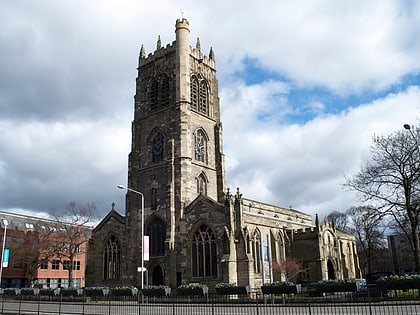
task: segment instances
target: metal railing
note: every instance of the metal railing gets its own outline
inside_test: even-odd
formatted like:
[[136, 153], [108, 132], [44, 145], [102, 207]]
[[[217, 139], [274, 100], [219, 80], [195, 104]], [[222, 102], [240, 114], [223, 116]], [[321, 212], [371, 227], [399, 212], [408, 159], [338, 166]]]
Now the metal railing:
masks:
[[201, 296], [180, 296], [175, 293], [168, 296], [145, 296], [141, 293], [129, 296], [106, 295], [102, 296], [86, 296], [86, 294], [66, 296], [60, 295], [28, 295], [20, 294], [14, 295], [2, 294], [0, 302], [0, 314], [49, 315], [63, 314], [80, 315], [140, 315], [191, 315], [195, 314], [212, 315], [241, 315], [245, 314], [266, 315], [274, 315], [293, 314], [298, 315], [353, 314], [357, 315], [396, 314], [401, 315], [420, 314], [420, 305], [419, 290], [395, 291], [385, 291], [367, 290], [355, 292], [325, 293], [320, 294], [315, 292], [307, 291], [297, 294], [263, 295], [257, 292], [253, 292], [248, 295], [228, 295], [224, 296], [211, 293]]

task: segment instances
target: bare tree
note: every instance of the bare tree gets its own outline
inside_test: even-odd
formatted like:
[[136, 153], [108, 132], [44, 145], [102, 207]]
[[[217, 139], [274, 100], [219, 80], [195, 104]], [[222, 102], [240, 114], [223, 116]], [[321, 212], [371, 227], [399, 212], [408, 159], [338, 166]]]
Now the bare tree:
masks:
[[360, 264], [365, 273], [371, 273], [376, 268], [374, 265], [374, 259], [378, 256], [377, 253], [385, 247], [384, 242], [384, 233], [385, 227], [383, 224], [383, 218], [382, 214], [377, 212], [374, 208], [367, 206], [360, 206], [358, 207], [353, 207], [347, 210], [348, 217], [351, 222], [351, 233], [355, 235], [358, 252], [360, 259]]
[[[420, 201], [419, 196], [420, 172], [420, 162], [418, 137], [420, 132], [419, 128], [414, 128], [414, 133], [409, 132], [402, 130], [396, 132], [386, 137], [375, 137], [372, 147], [372, 156], [371, 161], [364, 165], [358, 173], [352, 178], [347, 178], [345, 186], [360, 193], [364, 200], [374, 204], [375, 210], [382, 215], [390, 215], [410, 241], [413, 252], [414, 260], [417, 272], [420, 272], [420, 247], [418, 230], [419, 226]], [[401, 218], [406, 218], [409, 222], [405, 222]]]
[[292, 281], [296, 283], [300, 283], [304, 274], [308, 271], [303, 262], [297, 259], [293, 258], [289, 258], [281, 262], [273, 264], [273, 273], [274, 279], [280, 280], [284, 277], [288, 280]]
[[348, 232], [349, 228], [348, 223], [348, 217], [347, 213], [343, 213], [338, 211], [333, 211], [326, 216], [324, 220], [325, 221], [333, 222], [336, 227], [337, 228], [342, 231]]
[[73, 287], [73, 272], [75, 265], [75, 260], [78, 255], [85, 253], [86, 244], [90, 237], [91, 233], [91, 228], [88, 224], [94, 221], [96, 208], [95, 203], [89, 203], [84, 206], [79, 206], [74, 202], [72, 202], [67, 206], [65, 214], [60, 214], [56, 211], [52, 209], [51, 214], [55, 221], [54, 246], [53, 245], [55, 257], [59, 259], [64, 268], [68, 270], [68, 275], [69, 287]]
[[28, 230], [13, 237], [10, 246], [13, 250], [11, 251], [13, 260], [18, 261], [24, 265], [25, 265], [27, 272], [27, 278], [29, 283], [32, 283], [34, 278], [43, 262], [51, 259], [54, 255], [51, 244], [51, 238], [52, 230], [45, 225], [38, 222], [34, 225], [32, 229]]

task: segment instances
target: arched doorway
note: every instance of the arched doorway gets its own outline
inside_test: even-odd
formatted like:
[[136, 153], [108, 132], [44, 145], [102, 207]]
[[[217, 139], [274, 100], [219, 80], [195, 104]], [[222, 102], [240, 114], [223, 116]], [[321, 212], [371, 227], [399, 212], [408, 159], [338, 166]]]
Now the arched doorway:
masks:
[[164, 280], [162, 268], [158, 265], [156, 265], [153, 269], [151, 273], [151, 284], [154, 285], [162, 285], [164, 284]]
[[329, 280], [333, 280], [337, 277], [335, 277], [335, 272], [333, 264], [331, 260], [329, 259], [327, 263], [328, 279]]

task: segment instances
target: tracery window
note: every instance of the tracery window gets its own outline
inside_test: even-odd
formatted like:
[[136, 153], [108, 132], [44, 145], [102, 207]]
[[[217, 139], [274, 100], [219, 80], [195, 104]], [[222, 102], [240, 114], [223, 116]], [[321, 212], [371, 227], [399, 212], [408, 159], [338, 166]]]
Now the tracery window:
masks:
[[215, 236], [211, 229], [205, 224], [201, 224], [195, 232], [193, 236], [191, 252], [192, 270], [192, 277], [217, 277], [217, 248]]
[[199, 80], [199, 78], [195, 75], [191, 77], [190, 89], [191, 97], [191, 107], [192, 109], [204, 114], [208, 115], [208, 87], [207, 82], [203, 79]]
[[207, 149], [207, 141], [206, 136], [203, 130], [199, 129], [195, 134], [194, 140], [195, 146], [195, 160], [202, 162], [207, 162], [207, 155], [206, 157]]
[[121, 255], [121, 248], [119, 242], [115, 236], [111, 236], [108, 240], [105, 245], [103, 261], [104, 261], [104, 279], [120, 279]]
[[164, 148], [163, 137], [162, 133], [159, 132], [155, 137], [153, 140], [152, 147], [152, 153], [153, 159], [152, 157], [153, 163], [157, 163], [163, 161], [164, 153]]
[[165, 252], [166, 226], [163, 220], [157, 217], [155, 217], [148, 225], [146, 231], [146, 235], [149, 235], [150, 249], [150, 254], [153, 258], [153, 256], [164, 256]]

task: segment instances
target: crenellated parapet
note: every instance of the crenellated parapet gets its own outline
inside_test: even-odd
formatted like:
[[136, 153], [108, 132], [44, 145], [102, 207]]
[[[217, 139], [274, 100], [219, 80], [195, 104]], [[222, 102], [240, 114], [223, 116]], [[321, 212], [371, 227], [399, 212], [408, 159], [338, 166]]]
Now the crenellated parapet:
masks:
[[172, 44], [169, 44], [165, 47], [161, 47], [159, 48], [160, 37], [159, 36], [157, 47], [158, 47], [153, 53], [149, 53], [146, 57], [146, 52], [144, 47], [142, 44], [139, 56], [139, 67], [152, 63], [157, 62], [155, 61], [161, 58], [162, 58], [167, 55], [176, 51], [176, 48], [175, 41], [172, 42]]
[[315, 227], [307, 227], [309, 228], [295, 229], [293, 231], [293, 239], [296, 240], [300, 240], [317, 239], [318, 235], [318, 229]]
[[[159, 35], [157, 42], [157, 49], [152, 53], [147, 54], [143, 45], [141, 47], [139, 55], [139, 62], [138, 66], [140, 67], [148, 64], [153, 63], [157, 60], [167, 55], [176, 51], [176, 41], [174, 41], [170, 44], [167, 44], [166, 47], [161, 47], [161, 41]], [[199, 39], [197, 39], [197, 43], [195, 49], [189, 46], [190, 50], [190, 54], [191, 58], [199, 63], [209, 67], [213, 70], [216, 70], [215, 56], [212, 48], [210, 49], [209, 56], [204, 55], [201, 50], [200, 44], [199, 43]]]

